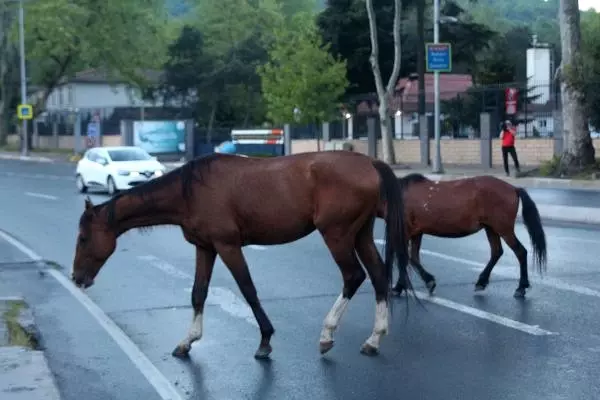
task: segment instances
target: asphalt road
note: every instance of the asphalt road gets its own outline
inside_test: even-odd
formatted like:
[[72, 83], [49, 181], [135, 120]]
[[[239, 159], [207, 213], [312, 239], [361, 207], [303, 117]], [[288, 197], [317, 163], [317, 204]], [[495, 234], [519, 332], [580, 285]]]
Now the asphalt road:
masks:
[[[287, 245], [244, 249], [263, 305], [276, 328], [271, 362], [258, 362], [252, 357], [260, 338], [252, 316], [227, 270], [219, 261], [215, 268], [204, 321], [204, 337], [194, 347], [187, 363], [170, 357], [171, 350], [185, 334], [191, 321], [190, 294], [194, 262], [193, 251], [176, 228], [159, 228], [149, 233], [128, 232], [119, 239], [118, 248], [86, 294], [119, 326], [184, 399], [360, 399], [364, 398], [487, 399], [592, 399], [600, 392], [596, 363], [600, 357], [600, 321], [597, 310], [600, 305], [600, 230], [579, 226], [545, 226], [549, 244], [549, 274], [542, 279], [531, 272], [532, 287], [525, 301], [513, 299], [518, 270], [515, 258], [507, 248], [492, 276], [492, 282], [484, 294], [473, 295], [473, 283], [490, 253], [484, 233], [463, 239], [424, 238], [422, 258], [427, 269], [436, 275], [439, 284], [433, 302], [425, 302], [425, 310], [411, 300], [408, 321], [404, 299], [397, 299], [390, 334], [383, 339], [380, 357], [368, 358], [359, 354], [359, 347], [371, 332], [374, 315], [373, 289], [367, 281], [352, 301], [336, 334], [336, 346], [323, 358], [318, 352], [318, 338], [322, 322], [342, 287], [340, 275], [318, 234]], [[49, 273], [51, 267], [31, 263], [23, 253], [0, 239], [0, 296], [23, 295], [33, 305], [49, 361], [65, 399], [160, 399], [159, 395], [108, 330]], [[0, 227], [45, 258], [67, 267], [59, 272], [69, 275], [79, 216], [83, 208], [83, 196], [75, 192], [71, 166], [0, 161]], [[524, 228], [519, 225], [517, 235], [530, 247]], [[107, 200], [103, 195], [91, 195], [93, 202]], [[376, 238], [382, 238], [382, 223], [378, 223]], [[420, 291], [423, 283], [414, 278]]]

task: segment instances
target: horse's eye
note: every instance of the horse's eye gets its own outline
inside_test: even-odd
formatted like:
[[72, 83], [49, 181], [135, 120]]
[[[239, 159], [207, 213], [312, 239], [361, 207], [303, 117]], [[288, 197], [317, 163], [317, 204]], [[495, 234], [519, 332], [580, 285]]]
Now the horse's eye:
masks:
[[79, 242], [80, 244], [84, 244], [86, 242], [86, 238], [82, 237], [79, 237]]

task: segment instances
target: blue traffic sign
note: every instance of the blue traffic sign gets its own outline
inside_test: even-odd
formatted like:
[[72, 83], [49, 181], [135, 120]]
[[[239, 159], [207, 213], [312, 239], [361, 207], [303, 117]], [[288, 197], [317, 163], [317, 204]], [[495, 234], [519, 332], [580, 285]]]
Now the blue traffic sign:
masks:
[[97, 122], [89, 122], [87, 126], [87, 142], [89, 147], [93, 147], [97, 145], [99, 142], [100, 131], [99, 123]]
[[437, 71], [440, 72], [450, 72], [452, 69], [452, 52], [450, 43], [426, 43], [426, 67], [429, 72]]

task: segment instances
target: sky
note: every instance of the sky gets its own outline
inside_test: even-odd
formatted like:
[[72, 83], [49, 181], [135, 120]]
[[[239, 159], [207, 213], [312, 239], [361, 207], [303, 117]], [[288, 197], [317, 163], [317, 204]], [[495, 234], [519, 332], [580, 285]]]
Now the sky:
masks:
[[597, 11], [600, 12], [600, 0], [579, 0], [579, 6], [580, 10], [588, 10], [589, 8], [593, 8]]

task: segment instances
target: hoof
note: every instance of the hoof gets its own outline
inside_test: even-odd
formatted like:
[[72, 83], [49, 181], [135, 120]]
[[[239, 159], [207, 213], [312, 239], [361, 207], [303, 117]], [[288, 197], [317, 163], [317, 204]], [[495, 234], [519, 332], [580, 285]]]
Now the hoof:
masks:
[[268, 359], [272, 351], [272, 347], [269, 345], [265, 345], [267, 346], [260, 346], [254, 355], [255, 359]]
[[477, 284], [475, 286], [475, 290], [476, 292], [485, 290], [487, 285]]
[[319, 349], [321, 354], [325, 354], [326, 353], [332, 349], [334, 345], [334, 341], [329, 341], [325, 342], [320, 342], [319, 345]]
[[364, 343], [361, 347], [360, 352], [364, 355], [371, 356], [375, 356], [379, 354], [379, 350], [373, 346], [367, 343]]
[[181, 345], [180, 343], [172, 352], [172, 356], [179, 358], [187, 358], [189, 357], [189, 353], [191, 349], [191, 346]]
[[517, 288], [514, 293], [513, 296], [513, 297], [518, 298], [524, 298], [526, 294], [526, 289], [524, 288]]
[[431, 294], [432, 296], [437, 285], [435, 280], [432, 280], [426, 283], [426, 287], [428, 288], [430, 296]]

